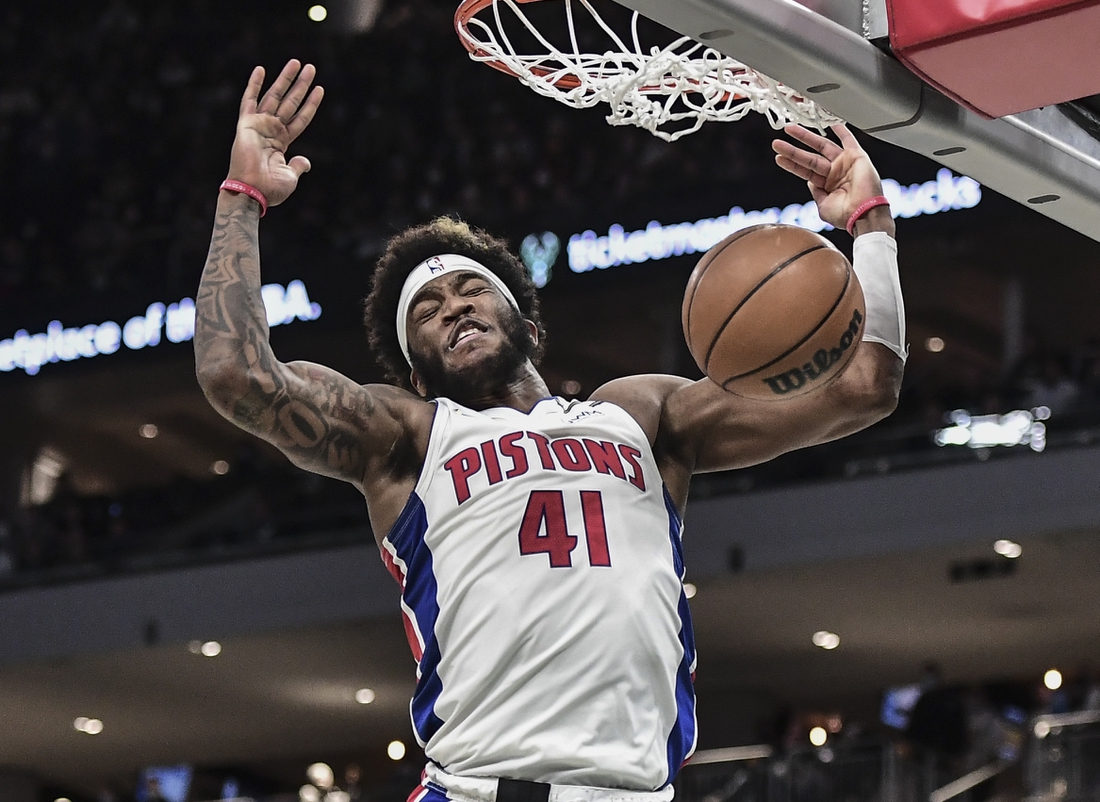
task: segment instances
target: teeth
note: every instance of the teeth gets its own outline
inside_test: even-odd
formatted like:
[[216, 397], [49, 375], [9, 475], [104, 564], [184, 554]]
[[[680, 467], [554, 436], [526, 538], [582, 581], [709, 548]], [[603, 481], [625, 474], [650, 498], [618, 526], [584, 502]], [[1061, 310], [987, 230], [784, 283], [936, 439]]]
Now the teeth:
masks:
[[455, 341], [455, 346], [461, 342], [465, 339], [478, 333], [478, 329], [475, 327], [469, 327], [461, 333]]

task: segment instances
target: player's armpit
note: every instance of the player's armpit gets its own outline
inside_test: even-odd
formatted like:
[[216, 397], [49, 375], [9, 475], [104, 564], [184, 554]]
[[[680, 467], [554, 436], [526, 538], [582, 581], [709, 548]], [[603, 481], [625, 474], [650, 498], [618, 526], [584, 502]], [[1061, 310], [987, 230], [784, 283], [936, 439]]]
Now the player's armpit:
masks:
[[732, 395], [706, 379], [682, 388], [667, 398], [661, 436], [680, 451], [680, 458], [695, 473], [734, 469], [764, 462], [786, 452], [838, 439], [867, 427], [889, 415], [896, 406], [904, 363], [891, 350], [876, 343], [863, 342], [845, 371], [828, 385], [806, 395], [774, 401], [759, 401]]

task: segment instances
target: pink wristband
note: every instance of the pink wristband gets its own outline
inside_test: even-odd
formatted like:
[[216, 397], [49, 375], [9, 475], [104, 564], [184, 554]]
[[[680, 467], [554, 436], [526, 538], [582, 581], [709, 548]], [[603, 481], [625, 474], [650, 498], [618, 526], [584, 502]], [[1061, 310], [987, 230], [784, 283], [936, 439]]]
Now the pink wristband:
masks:
[[848, 234], [854, 236], [854, 228], [857, 221], [869, 211], [874, 208], [880, 206], [889, 206], [889, 202], [887, 198], [880, 195], [869, 199], [858, 206], [847, 221], [846, 227]]
[[261, 218], [265, 215], [268, 207], [268, 203], [264, 194], [254, 187], [242, 182], [230, 179], [225, 179], [218, 189], [238, 193], [244, 194], [258, 202], [261, 208]]

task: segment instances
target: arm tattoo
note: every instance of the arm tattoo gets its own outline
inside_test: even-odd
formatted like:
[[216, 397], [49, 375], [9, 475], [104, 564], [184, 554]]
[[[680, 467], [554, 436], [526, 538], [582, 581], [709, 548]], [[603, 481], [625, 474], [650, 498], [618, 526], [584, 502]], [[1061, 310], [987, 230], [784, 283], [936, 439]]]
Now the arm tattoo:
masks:
[[339, 373], [319, 366], [285, 365], [278, 362], [269, 344], [269, 330], [261, 295], [257, 214], [241, 199], [220, 200], [211, 245], [197, 296], [195, 342], [197, 373], [209, 400], [219, 412], [246, 430], [274, 444], [298, 465], [324, 474], [357, 481], [363, 477], [365, 455], [362, 440], [363, 428], [377, 407], [368, 393]]

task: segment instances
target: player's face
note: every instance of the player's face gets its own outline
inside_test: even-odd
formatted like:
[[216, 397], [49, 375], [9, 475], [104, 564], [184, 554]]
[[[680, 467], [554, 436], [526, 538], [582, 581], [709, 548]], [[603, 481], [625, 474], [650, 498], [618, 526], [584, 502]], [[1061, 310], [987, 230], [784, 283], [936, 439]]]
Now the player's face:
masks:
[[457, 401], [481, 397], [519, 377], [534, 348], [533, 338], [520, 314], [489, 281], [476, 273], [455, 272], [430, 282], [421, 289], [410, 308], [407, 321], [411, 361], [427, 390], [429, 396], [450, 398]]

